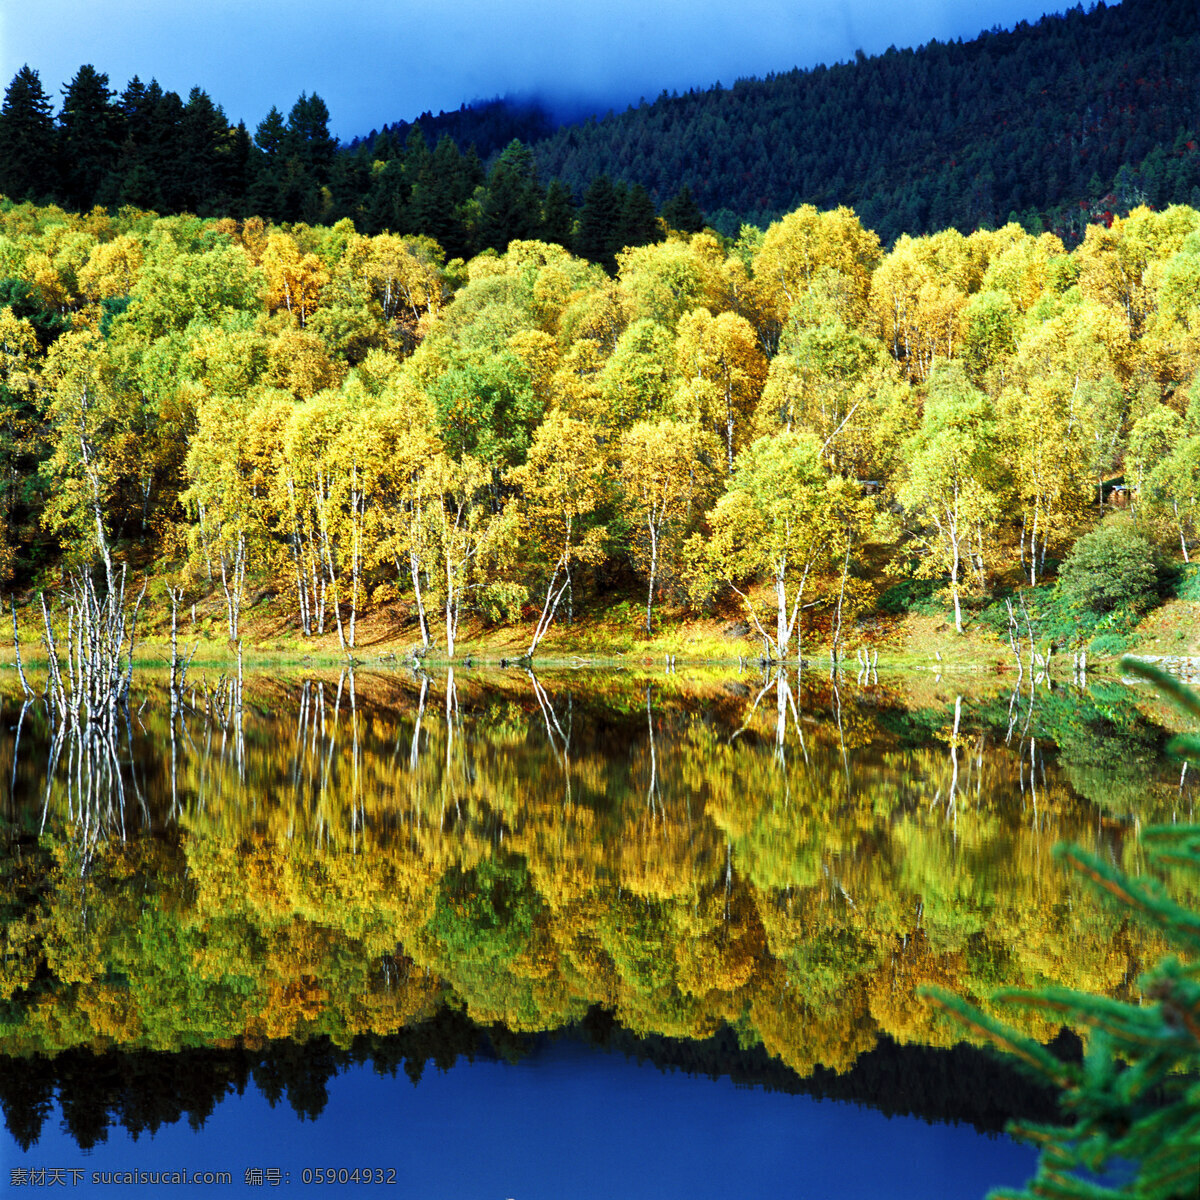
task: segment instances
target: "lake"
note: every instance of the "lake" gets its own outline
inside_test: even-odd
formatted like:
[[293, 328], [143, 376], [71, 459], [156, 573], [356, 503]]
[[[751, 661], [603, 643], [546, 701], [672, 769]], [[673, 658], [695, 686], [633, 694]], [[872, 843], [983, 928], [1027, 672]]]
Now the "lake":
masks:
[[7, 1183], [149, 1197], [173, 1178], [187, 1192], [367, 1188], [420, 1197], [975, 1197], [1033, 1174], [1034, 1152], [1001, 1133], [1008, 1119], [1053, 1120], [1054, 1098], [931, 1010], [920, 990], [931, 985], [966, 997], [1068, 1056], [1080, 1042], [1035, 1011], [990, 1002], [995, 990], [1060, 984], [1126, 999], [1164, 947], [1058, 867], [1052, 848], [1065, 839], [1138, 872], [1142, 823], [1191, 819], [1196, 783], [1169, 757], [1148, 696], [1115, 682], [1013, 695], [985, 680], [818, 672], [409, 672], [357, 670], [320, 675], [283, 670], [237, 681], [197, 670], [177, 714], [160, 680], [140, 677], [116, 738], [56, 736], [41, 704], [4, 697], [0, 755], [4, 948], [0, 977], [0, 1143]]

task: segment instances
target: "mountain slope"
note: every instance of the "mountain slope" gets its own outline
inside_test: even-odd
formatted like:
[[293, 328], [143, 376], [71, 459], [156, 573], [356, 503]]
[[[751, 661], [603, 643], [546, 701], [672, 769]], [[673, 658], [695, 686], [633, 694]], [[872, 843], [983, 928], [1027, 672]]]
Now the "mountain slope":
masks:
[[563, 128], [534, 146], [542, 178], [560, 177], [579, 194], [597, 174], [644, 184], [659, 204], [686, 184], [717, 224], [731, 231], [741, 219], [760, 223], [807, 202], [822, 207], [848, 204], [888, 242], [901, 233], [1002, 223], [1012, 214], [1044, 214], [1072, 240], [1105, 207], [1189, 202], [1200, 185], [1200, 158], [1195, 145], [1200, 126], [1200, 6], [1192, 0], [1127, 0], [1118, 7], [1097, 6], [959, 42], [858, 57], [854, 63], [803, 70], [670, 97], [600, 120]]

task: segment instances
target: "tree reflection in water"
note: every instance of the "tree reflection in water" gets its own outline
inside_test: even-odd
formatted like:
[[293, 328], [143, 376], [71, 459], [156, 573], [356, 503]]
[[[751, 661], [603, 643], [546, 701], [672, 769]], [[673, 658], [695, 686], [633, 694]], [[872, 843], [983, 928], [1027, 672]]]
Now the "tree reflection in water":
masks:
[[[1129, 997], [1142, 964], [1158, 956], [1157, 940], [1107, 913], [1050, 863], [1050, 845], [1066, 837], [1138, 869], [1137, 820], [1190, 807], [1195, 786], [1154, 758], [1136, 812], [1106, 809], [1073, 787], [1078, 739], [1117, 709], [1102, 692], [1037, 694], [1035, 704], [927, 685], [919, 701], [886, 686], [774, 671], [754, 683], [715, 675], [388, 675], [347, 670], [323, 678], [219, 680], [173, 707], [166, 692], [144, 685], [113, 743], [52, 728], [38, 703], [9, 703], [0, 766], [10, 778], [0, 893], [6, 912], [0, 980], [0, 1049], [12, 1058], [106, 1049], [129, 1054], [204, 1048], [256, 1055], [277, 1042], [323, 1039], [339, 1053], [461, 1013], [476, 1026], [523, 1036], [576, 1027], [603, 1011], [634, 1038], [704, 1040], [731, 1029], [740, 1045], [804, 1079], [847, 1069], [878, 1045], [948, 1047], [959, 1033], [939, 1025], [914, 992], [932, 982], [984, 1003], [995, 987], [1058, 984]], [[1126, 716], [1121, 737], [1150, 755], [1162, 738], [1144, 719]], [[1031, 1014], [1025, 1030], [1047, 1042], [1057, 1031]]]

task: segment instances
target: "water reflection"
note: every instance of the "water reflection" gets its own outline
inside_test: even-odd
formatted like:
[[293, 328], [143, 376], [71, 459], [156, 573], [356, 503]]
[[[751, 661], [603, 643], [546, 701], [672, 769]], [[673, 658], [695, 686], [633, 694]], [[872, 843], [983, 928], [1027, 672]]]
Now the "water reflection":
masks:
[[[251, 1053], [285, 1038], [341, 1048], [427, 1026], [448, 1010], [519, 1036], [576, 1026], [602, 1011], [637, 1038], [706, 1039], [732, 1029], [739, 1044], [808, 1079], [821, 1068], [844, 1071], [881, 1044], [948, 1047], [960, 1034], [937, 1023], [915, 993], [926, 982], [984, 1001], [995, 987], [1060, 983], [1124, 997], [1160, 950], [1156, 939], [1109, 913], [1051, 863], [1050, 846], [1065, 837], [1138, 870], [1137, 820], [1191, 810], [1196, 785], [1157, 754], [1162, 738], [1116, 691], [984, 694], [936, 689], [905, 697], [891, 687], [779, 670], [760, 676], [375, 674], [345, 670], [325, 677], [217, 679], [178, 695], [143, 684], [111, 743], [53, 729], [39, 703], [8, 702], [1, 764], [10, 778], [0, 895], [6, 912], [0, 982], [0, 1051], [15, 1056], [113, 1048], [126, 1053], [216, 1049]], [[1142, 782], [1136, 803], [1109, 788], [1101, 805], [1080, 784], [1114, 743], [1136, 754]], [[1057, 1031], [1031, 1013], [1025, 1029], [1046, 1041]]]

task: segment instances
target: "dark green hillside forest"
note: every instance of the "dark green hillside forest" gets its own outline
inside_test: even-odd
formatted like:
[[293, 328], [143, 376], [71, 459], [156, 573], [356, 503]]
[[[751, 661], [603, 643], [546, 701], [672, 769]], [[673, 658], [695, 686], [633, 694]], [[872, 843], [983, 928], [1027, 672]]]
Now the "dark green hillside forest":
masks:
[[66, 84], [61, 112], [54, 115], [50, 89], [29, 66], [13, 78], [0, 113], [0, 192], [16, 200], [52, 201], [74, 210], [131, 205], [159, 212], [329, 224], [348, 217], [360, 232], [433, 236], [451, 259], [505, 246], [514, 238], [552, 241], [611, 268], [616, 250], [657, 240], [656, 212], [673, 228], [692, 233], [707, 219], [721, 232], [736, 237], [743, 223], [764, 225], [803, 204], [852, 207], [887, 246], [900, 235], [1001, 226], [1016, 218], [1031, 232], [1052, 231], [1071, 247], [1088, 226], [1141, 205], [1200, 204], [1200, 9], [1190, 0], [1127, 0], [983, 34], [970, 42], [929, 45], [677, 95], [559, 128], [538, 102], [494, 100], [391, 124], [339, 146], [328, 132], [329, 113], [319, 96], [303, 94], [287, 112], [274, 107], [254, 130], [230, 124], [217, 102], [198, 86], [185, 98], [134, 77], [122, 90], [90, 64]]
[[[104, 73], [87, 64], [65, 86], [62, 110], [56, 117], [39, 73], [26, 65], [10, 83], [0, 110], [0, 193], [16, 201], [52, 202], [77, 211], [130, 206], [159, 213], [330, 223], [350, 218], [361, 232], [424, 235], [436, 239], [449, 258], [467, 258], [487, 248], [503, 250], [511, 240], [537, 238], [563, 245], [586, 247], [593, 260], [611, 265], [618, 249], [660, 239], [654, 204], [641, 185], [621, 182], [582, 198], [582, 207], [559, 180], [543, 185], [530, 149], [514, 137], [497, 147], [498, 136], [547, 131], [544, 117], [528, 119], [499, 103], [427, 122], [437, 141], [428, 138], [421, 123], [403, 124], [345, 148], [329, 133], [329, 111], [320, 96], [302, 94], [285, 116], [273, 107], [251, 136], [243, 123], [231, 127], [222, 110], [202, 88], [193, 88], [186, 99], [136, 77], [117, 93]], [[461, 150], [450, 134], [467, 127], [491, 156], [486, 168], [473, 143]], [[683, 228], [701, 227], [699, 214]]]
[[735, 233], [743, 220], [761, 225], [806, 202], [823, 208], [850, 205], [887, 245], [901, 235], [1002, 225], [1014, 216], [1036, 233], [1049, 228], [1070, 245], [1080, 240], [1087, 224], [1143, 203], [1156, 207], [1200, 201], [1200, 92], [1200, 7], [1191, 0], [1128, 0], [1116, 7], [1102, 4], [960, 42], [897, 50], [830, 67], [794, 71], [658, 100], [598, 122], [564, 128], [536, 147], [538, 166], [578, 191], [598, 173], [641, 183], [662, 200], [686, 184], [722, 231]]

